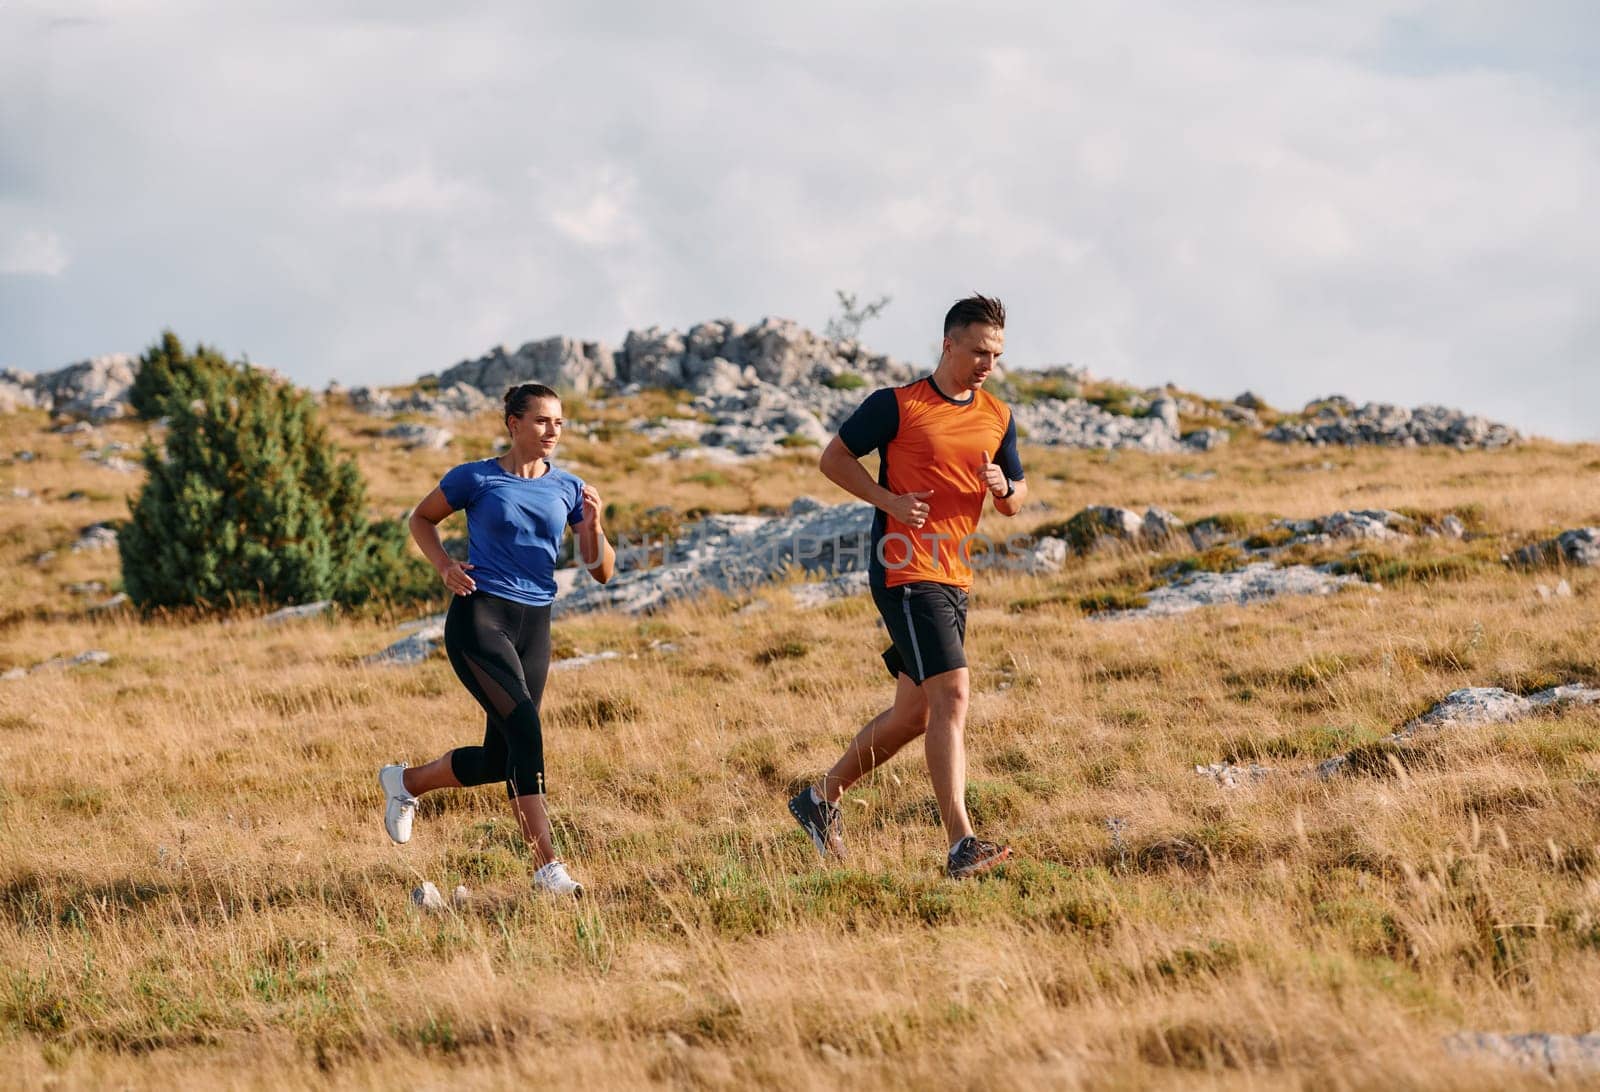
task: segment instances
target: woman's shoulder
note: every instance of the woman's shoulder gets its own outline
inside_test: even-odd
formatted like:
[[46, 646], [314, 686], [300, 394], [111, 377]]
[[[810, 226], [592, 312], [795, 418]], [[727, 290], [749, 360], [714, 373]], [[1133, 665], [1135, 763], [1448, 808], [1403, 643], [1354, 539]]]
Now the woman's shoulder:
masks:
[[491, 473], [497, 466], [497, 459], [491, 458], [470, 461], [456, 465], [446, 472], [446, 476], [471, 477], [481, 477]]

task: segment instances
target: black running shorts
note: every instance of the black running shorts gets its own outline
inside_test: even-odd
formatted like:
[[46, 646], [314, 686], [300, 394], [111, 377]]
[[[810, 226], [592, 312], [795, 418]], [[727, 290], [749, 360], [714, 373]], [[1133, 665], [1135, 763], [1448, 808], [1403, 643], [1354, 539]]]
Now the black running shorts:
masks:
[[872, 595], [893, 642], [882, 658], [892, 678], [904, 674], [920, 685], [929, 677], [967, 666], [964, 647], [968, 593], [961, 588], [934, 582], [915, 582], [888, 588], [872, 588]]

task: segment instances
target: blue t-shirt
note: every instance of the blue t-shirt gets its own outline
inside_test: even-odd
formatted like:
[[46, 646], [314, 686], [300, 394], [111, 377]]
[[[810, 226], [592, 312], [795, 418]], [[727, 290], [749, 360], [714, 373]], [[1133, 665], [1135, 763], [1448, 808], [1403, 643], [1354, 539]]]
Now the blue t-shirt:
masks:
[[466, 511], [469, 541], [470, 574], [479, 590], [533, 607], [551, 604], [556, 592], [554, 574], [564, 528], [582, 522], [582, 480], [547, 463], [546, 473], [530, 480], [506, 472], [495, 457], [454, 467], [440, 481], [440, 489], [451, 508]]

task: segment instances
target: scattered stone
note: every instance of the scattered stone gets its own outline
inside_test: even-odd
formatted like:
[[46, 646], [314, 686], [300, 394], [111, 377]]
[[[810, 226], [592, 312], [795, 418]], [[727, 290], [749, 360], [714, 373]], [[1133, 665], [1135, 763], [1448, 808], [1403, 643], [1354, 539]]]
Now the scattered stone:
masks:
[[1570, 584], [1563, 578], [1553, 588], [1541, 582], [1534, 587], [1541, 600], [1548, 601], [1554, 598], [1571, 598], [1573, 594]]
[[549, 666], [551, 671], [569, 670], [585, 667], [619, 658], [621, 654], [614, 650], [604, 650], [599, 652], [579, 655], [552, 661]]
[[1332, 538], [1382, 541], [1403, 537], [1416, 526], [1415, 521], [1398, 513], [1387, 510], [1352, 510], [1332, 513], [1321, 520], [1320, 532]]
[[1447, 513], [1440, 522], [1438, 530], [1443, 537], [1459, 540], [1466, 537], [1467, 528], [1463, 520], [1454, 513]]
[[91, 606], [89, 610], [93, 613], [107, 613], [123, 608], [131, 603], [130, 597], [124, 592], [119, 592], [102, 602]]
[[1590, 705], [1600, 703], [1600, 689], [1585, 687], [1579, 684], [1567, 684], [1546, 689], [1529, 695], [1528, 701], [1536, 709], [1542, 709], [1557, 705]]
[[72, 657], [57, 657], [37, 664], [29, 668], [13, 668], [0, 675], [0, 680], [11, 680], [18, 679], [37, 672], [61, 670], [84, 666], [99, 666], [111, 662], [111, 654], [102, 650], [89, 650]]
[[106, 585], [101, 581], [78, 582], [67, 585], [65, 590], [74, 595], [88, 595], [106, 591]]
[[1459, 689], [1450, 693], [1427, 712], [1407, 723], [1396, 733], [1396, 738], [1408, 737], [1419, 730], [1452, 726], [1471, 726], [1502, 723], [1522, 718], [1532, 712], [1534, 706], [1528, 699], [1500, 688], [1476, 687]]
[[1067, 539], [1053, 536], [1041, 536], [1030, 548], [1008, 551], [1003, 560], [1003, 568], [1008, 571], [1039, 575], [1047, 575], [1060, 572], [1064, 568], [1069, 552]]
[[503, 406], [503, 388], [498, 397], [492, 398], [477, 388], [464, 383], [458, 383], [431, 392], [419, 388], [402, 397], [381, 388], [357, 387], [348, 392], [348, 400], [352, 408], [369, 415], [390, 417], [403, 413], [411, 413], [433, 417], [454, 418], [475, 416]]
[[1184, 532], [1185, 523], [1170, 512], [1153, 506], [1148, 508], [1141, 522], [1141, 535], [1148, 542], [1159, 543], [1175, 538]]
[[1228, 443], [1232, 439], [1226, 430], [1210, 427], [1206, 427], [1183, 434], [1180, 440], [1180, 445], [1183, 450], [1198, 452], [1208, 452]]
[[402, 629], [411, 628], [416, 631], [380, 651], [364, 658], [363, 663], [378, 665], [410, 665], [422, 662], [434, 656], [443, 640], [444, 630], [443, 615], [436, 615], [405, 625]]
[[26, 487], [19, 487], [12, 487], [11, 494], [12, 497], [18, 499], [32, 499], [34, 495], [33, 491]]
[[1251, 391], [1247, 390], [1233, 399], [1233, 404], [1257, 413], [1271, 408], [1265, 401]]
[[332, 602], [324, 600], [301, 605], [285, 607], [264, 616], [261, 620], [265, 625], [277, 625], [288, 621], [308, 618], [327, 612], [332, 606]]
[[118, 540], [117, 531], [110, 525], [103, 523], [96, 523], [84, 529], [80, 536], [71, 547], [72, 552], [79, 552], [115, 548]]
[[1206, 765], [1195, 765], [1195, 774], [1208, 778], [1224, 788], [1235, 788], [1262, 780], [1271, 772], [1270, 768], [1253, 763], [1247, 765], [1236, 765], [1231, 762], [1224, 761]]
[[1081, 510], [1068, 520], [1063, 529], [1065, 538], [1079, 552], [1086, 553], [1108, 545], [1137, 542], [1143, 537], [1144, 520], [1139, 514], [1128, 509], [1113, 506], [1093, 505]]
[[1109, 621], [1133, 618], [1168, 617], [1203, 607], [1228, 604], [1247, 605], [1286, 595], [1328, 595], [1347, 585], [1365, 583], [1355, 576], [1325, 573], [1303, 565], [1278, 567], [1268, 562], [1257, 562], [1235, 571], [1224, 573], [1201, 571], [1182, 576], [1170, 584], [1145, 593], [1146, 605], [1140, 608], [1100, 612], [1088, 616], [1095, 621]]
[[1521, 436], [1508, 426], [1441, 406], [1422, 406], [1414, 409], [1372, 402], [1358, 408], [1339, 395], [1307, 404], [1304, 422], [1283, 422], [1264, 434], [1266, 439], [1280, 443], [1307, 443], [1315, 445], [1446, 446], [1458, 449], [1494, 449], [1517, 442]]
[[1153, 400], [1146, 412], [1146, 416], [1160, 420], [1165, 425], [1168, 432], [1176, 435], [1179, 428], [1179, 407], [1176, 400], [1168, 396], [1162, 395]]
[[865, 570], [846, 572], [821, 581], [794, 585], [790, 590], [793, 600], [800, 609], [812, 609], [838, 599], [865, 593], [869, 590], [869, 576]]
[[433, 450], [442, 450], [454, 436], [448, 429], [412, 423], [402, 423], [390, 427], [381, 434], [385, 438], [397, 440], [408, 450], [424, 449]]
[[1510, 559], [1519, 566], [1532, 567], [1562, 564], [1583, 567], [1600, 566], [1600, 527], [1584, 527], [1565, 531], [1554, 538], [1515, 551]]
[[1446, 1050], [1458, 1056], [1473, 1058], [1487, 1058], [1543, 1072], [1552, 1078], [1600, 1073], [1600, 1033], [1577, 1035], [1542, 1033], [1506, 1034], [1480, 1032], [1459, 1034], [1445, 1039]]
[[430, 881], [423, 881], [423, 883], [412, 891], [411, 900], [414, 906], [428, 913], [443, 913], [448, 907], [442, 895], [434, 883]]
[[646, 457], [643, 461], [648, 464], [694, 460], [700, 460], [725, 465], [741, 464], [759, 456], [744, 455], [727, 448], [695, 445], [688, 447], [677, 447], [669, 448]]
[[458, 910], [468, 907], [473, 899], [468, 886], [459, 883], [453, 890], [451, 898], [451, 905]]

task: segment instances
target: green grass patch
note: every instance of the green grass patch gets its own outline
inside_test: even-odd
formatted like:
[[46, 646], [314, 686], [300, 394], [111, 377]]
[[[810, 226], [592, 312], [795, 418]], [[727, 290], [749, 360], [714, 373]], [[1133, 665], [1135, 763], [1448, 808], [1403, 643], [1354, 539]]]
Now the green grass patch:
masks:
[[1090, 614], [1107, 611], [1140, 609], [1149, 605], [1149, 601], [1145, 594], [1131, 589], [1107, 589], [1081, 596], [1077, 600], [1078, 609]]
[[1333, 563], [1333, 571], [1341, 575], [1357, 575], [1367, 581], [1387, 584], [1455, 581], [1498, 570], [1498, 564], [1478, 556], [1464, 555], [1421, 557], [1388, 556], [1368, 551], [1360, 551]]
[[756, 664], [766, 666], [780, 661], [798, 659], [808, 654], [810, 647], [803, 639], [796, 637], [788, 637], [755, 652], [752, 658]]
[[1447, 516], [1454, 515], [1462, 522], [1468, 533], [1484, 533], [1489, 529], [1486, 510], [1482, 504], [1473, 502], [1444, 508], [1435, 509], [1412, 506], [1397, 506], [1392, 510], [1413, 520], [1422, 526], [1439, 527]]
[[867, 386], [867, 380], [861, 375], [851, 372], [843, 372], [830, 376], [824, 381], [824, 385], [831, 389], [838, 390], [856, 390]]
[[1178, 576], [1201, 571], [1219, 573], [1233, 572], [1244, 567], [1250, 563], [1250, 559], [1237, 547], [1230, 545], [1220, 545], [1180, 559], [1172, 568]]
[[1295, 537], [1295, 532], [1287, 527], [1278, 527], [1265, 529], [1249, 536], [1244, 542], [1244, 547], [1255, 550], [1268, 549], [1280, 547], [1286, 544]]

